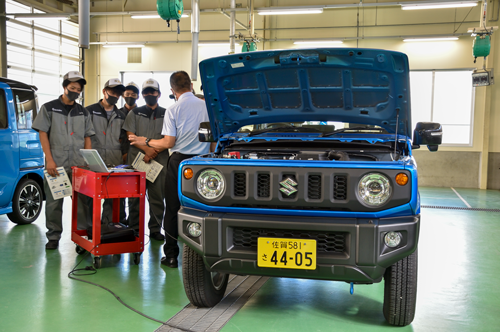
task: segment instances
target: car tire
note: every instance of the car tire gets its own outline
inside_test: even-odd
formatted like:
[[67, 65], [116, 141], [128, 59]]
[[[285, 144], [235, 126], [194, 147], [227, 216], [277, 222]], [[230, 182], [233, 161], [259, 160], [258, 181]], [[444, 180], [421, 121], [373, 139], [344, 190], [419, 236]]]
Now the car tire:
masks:
[[40, 214], [43, 204], [43, 194], [40, 185], [34, 180], [25, 178], [21, 180], [16, 188], [13, 198], [12, 203], [13, 212], [7, 214], [8, 218], [13, 222], [20, 225], [31, 224], [37, 219]]
[[397, 326], [405, 326], [411, 324], [415, 316], [417, 287], [417, 279], [418, 259], [417, 250], [414, 253], [391, 266], [387, 269], [384, 275], [385, 282], [383, 312], [386, 319], [389, 324]]
[[224, 296], [228, 281], [228, 274], [209, 272], [205, 266], [202, 258], [193, 250], [184, 244], [182, 260], [182, 267], [183, 281], [186, 294], [192, 305], [199, 307], [212, 307], [219, 303]]

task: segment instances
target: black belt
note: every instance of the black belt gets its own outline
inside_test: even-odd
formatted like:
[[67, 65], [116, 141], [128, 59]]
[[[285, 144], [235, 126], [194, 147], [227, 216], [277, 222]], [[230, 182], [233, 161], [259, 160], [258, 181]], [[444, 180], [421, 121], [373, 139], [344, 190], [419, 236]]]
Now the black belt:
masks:
[[173, 152], [172, 155], [174, 155], [174, 154], [183, 156], [188, 157], [194, 157], [198, 155], [196, 154], [191, 154], [193, 155], [188, 154], [184, 154], [179, 152]]

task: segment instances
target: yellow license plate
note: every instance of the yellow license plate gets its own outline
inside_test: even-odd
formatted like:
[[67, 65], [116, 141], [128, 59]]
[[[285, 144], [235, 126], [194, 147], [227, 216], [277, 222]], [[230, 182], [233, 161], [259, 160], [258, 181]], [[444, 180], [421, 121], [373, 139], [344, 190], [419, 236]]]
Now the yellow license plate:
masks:
[[260, 237], [258, 240], [258, 267], [280, 268], [299, 269], [316, 270], [316, 240], [293, 239], [279, 238], [264, 238]]

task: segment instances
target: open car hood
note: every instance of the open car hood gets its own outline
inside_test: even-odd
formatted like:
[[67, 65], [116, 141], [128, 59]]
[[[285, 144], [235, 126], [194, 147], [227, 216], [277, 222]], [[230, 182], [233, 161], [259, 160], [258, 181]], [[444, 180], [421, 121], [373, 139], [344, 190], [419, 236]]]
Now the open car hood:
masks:
[[[399, 134], [410, 135], [411, 119], [408, 57], [399, 52], [371, 49], [322, 48], [321, 49], [275, 50], [244, 53], [217, 57], [205, 60], [200, 63], [201, 79], [214, 137], [218, 138], [225, 134], [235, 132], [242, 126], [253, 124], [282, 122], [331, 121], [376, 125], [384, 128], [390, 133], [395, 133], [397, 128]], [[398, 126], [396, 120], [399, 116]]]

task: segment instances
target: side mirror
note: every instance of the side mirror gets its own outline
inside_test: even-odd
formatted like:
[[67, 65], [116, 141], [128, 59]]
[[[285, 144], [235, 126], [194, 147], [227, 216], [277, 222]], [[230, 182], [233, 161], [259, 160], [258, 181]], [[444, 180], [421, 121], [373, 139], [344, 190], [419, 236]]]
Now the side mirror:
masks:
[[210, 123], [211, 122], [202, 122], [200, 124], [198, 133], [200, 142], [216, 142], [212, 134]]
[[438, 146], [442, 143], [442, 128], [441, 124], [432, 122], [420, 122], [416, 124], [414, 132], [413, 144], [418, 146], [423, 145], [427, 145], [430, 152], [434, 152], [438, 150]]

